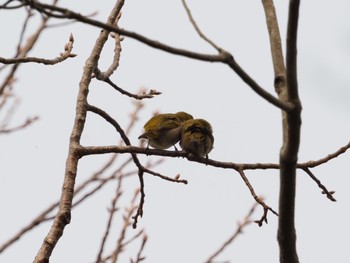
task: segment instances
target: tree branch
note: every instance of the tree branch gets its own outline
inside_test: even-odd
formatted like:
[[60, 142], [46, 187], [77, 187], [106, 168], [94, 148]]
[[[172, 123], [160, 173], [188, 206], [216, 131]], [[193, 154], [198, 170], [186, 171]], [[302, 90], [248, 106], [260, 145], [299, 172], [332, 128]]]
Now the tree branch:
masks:
[[33, 57], [24, 57], [7, 59], [0, 57], [0, 63], [7, 64], [30, 63], [28, 62], [32, 62], [39, 63], [46, 65], [52, 65], [60, 63], [69, 58], [72, 58], [76, 56], [76, 54], [72, 54], [73, 45], [74, 41], [73, 35], [70, 35], [69, 42], [65, 45], [64, 50], [65, 51], [59, 54], [61, 55], [53, 59], [49, 59]]
[[241, 177], [244, 181], [246, 185], [250, 191], [251, 194], [258, 204], [259, 204], [263, 207], [264, 211], [263, 215], [260, 220], [254, 222], [258, 223], [259, 226], [262, 226], [263, 222], [268, 223], [267, 218], [267, 212], [270, 211], [277, 216], [279, 214], [270, 207], [261, 199], [257, 196], [253, 188], [248, 179], [245, 175], [244, 171], [241, 169], [238, 171]]
[[321, 192], [324, 194], [326, 194], [327, 198], [334, 202], [336, 202], [336, 199], [333, 197], [334, 191], [328, 191], [328, 190], [321, 182], [311, 171], [309, 168], [304, 168], [303, 170], [316, 182], [319, 187], [320, 188], [324, 191]]
[[118, 201], [122, 194], [121, 185], [122, 185], [123, 177], [120, 177], [118, 181], [117, 187], [115, 193], [115, 195], [111, 202], [111, 206], [109, 210], [109, 215], [105, 232], [102, 239], [96, 262], [97, 263], [101, 262], [102, 255], [105, 245], [105, 244], [111, 228], [113, 218], [115, 214], [115, 213], [118, 209], [116, 205], [117, 205], [117, 201]]
[[186, 0], [181, 0], [186, 12], [191, 23], [198, 34], [202, 39], [208, 43], [220, 53], [223, 49], [221, 48], [217, 45], [204, 34], [200, 29], [198, 25], [194, 19], [188, 6], [186, 2]]
[[112, 263], [116, 263], [119, 256], [123, 249], [124, 248], [123, 243], [126, 237], [126, 232], [130, 225], [130, 220], [134, 211], [137, 207], [136, 205], [135, 207], [135, 201], [139, 193], [139, 189], [136, 190], [138, 191], [135, 191], [134, 195], [131, 201], [130, 206], [131, 207], [127, 208], [126, 213], [123, 217], [123, 226], [119, 235], [118, 241], [117, 242], [116, 247], [113, 252], [111, 256], [111, 261]]
[[286, 71], [284, 63], [284, 59], [283, 54], [280, 33], [276, 13], [274, 5], [272, 0], [261, 0], [264, 8], [267, 26], [269, 35], [270, 43], [270, 47], [274, 69], [274, 84], [276, 93], [280, 96], [285, 96], [280, 92], [286, 92], [286, 84], [287, 86], [286, 77]]
[[[241, 68], [230, 53], [219, 48], [220, 50], [219, 54], [214, 55], [199, 53], [178, 48], [167, 45], [155, 40], [150, 39], [137, 33], [129, 31], [91, 19], [83, 15], [79, 14], [67, 9], [40, 3], [37, 1], [26, 1], [31, 7], [50, 16], [62, 19], [72, 19], [116, 33], [125, 36], [132, 38], [152, 47], [169, 53], [203, 61], [212, 62], [220, 62], [226, 64], [237, 73], [241, 79], [259, 95], [272, 104], [285, 111], [289, 111], [293, 110], [293, 105], [288, 102], [284, 102], [279, 100], [261, 87]], [[54, 11], [55, 12], [60, 15], [55, 15]], [[46, 11], [50, 9], [50, 12]]]
[[[22, 39], [26, 25], [28, 22], [29, 17], [31, 16], [30, 11], [28, 11], [28, 16], [25, 23], [24, 23], [22, 32], [20, 37], [20, 41], [18, 44], [18, 51], [16, 57], [17, 58], [22, 58], [26, 56], [34, 46], [38, 39], [41, 34], [47, 26], [47, 23], [49, 19], [49, 17], [44, 18], [35, 33], [30, 36], [27, 41], [25, 45], [20, 48], [19, 47], [21, 44]], [[4, 81], [0, 86], [0, 94], [1, 96], [4, 92], [7, 86], [13, 83], [15, 73], [20, 65], [21, 64], [14, 64], [11, 68], [10, 72], [9, 72]]]
[[317, 166], [321, 165], [327, 162], [336, 158], [347, 151], [350, 147], [350, 140], [348, 143], [333, 153], [329, 154], [326, 156], [317, 160], [311, 160], [303, 163], [299, 163], [297, 166], [297, 167], [302, 169], [307, 168], [313, 168]]
[[[134, 146], [119, 146], [111, 145], [109, 146], [83, 146], [80, 150], [81, 154], [86, 155], [104, 154], [113, 153], [130, 153], [150, 155], [158, 156], [173, 157], [181, 157], [186, 158], [190, 161], [225, 169], [233, 169], [237, 171], [240, 169], [246, 170], [269, 169], [280, 169], [280, 164], [276, 163], [239, 163], [219, 161], [207, 158], [192, 155], [187, 153], [183, 151], [177, 151], [163, 150], [147, 148], [142, 148]], [[323, 164], [339, 156], [347, 151], [350, 147], [350, 141], [348, 144], [342, 147], [337, 151], [322, 158], [316, 161], [312, 160], [302, 163], [296, 165], [298, 169], [313, 168]]]
[[238, 237], [238, 235], [242, 234], [244, 228], [250, 224], [251, 223], [252, 223], [251, 217], [255, 210], [257, 205], [257, 203], [255, 203], [251, 208], [248, 213], [245, 217], [243, 221], [243, 222], [238, 223], [238, 226], [236, 230], [232, 236], [226, 241], [222, 244], [223, 245], [204, 262], [207, 263], [212, 263], [214, 258], [216, 257], [229, 245]]
[[35, 117], [27, 118], [27, 120], [25, 122], [18, 126], [10, 128], [4, 128], [0, 127], [0, 134], [16, 132], [16, 131], [21, 130], [29, 126], [33, 123], [39, 119], [39, 117], [37, 116], [33, 116]]
[[[50, 257], [58, 241], [62, 235], [66, 225], [70, 223], [72, 202], [74, 193], [75, 180], [77, 173], [77, 169], [79, 157], [79, 145], [85, 122], [87, 110], [87, 97], [92, 74], [95, 68], [104, 44], [108, 37], [109, 32], [105, 31], [102, 31], [99, 36], [89, 58], [86, 62], [80, 85], [77, 101], [76, 116], [70, 139], [69, 152], [67, 158], [65, 176], [62, 190], [60, 203], [58, 211], [54, 221], [35, 258], [34, 263], [44, 263], [49, 262]], [[117, 17], [124, 3], [123, 1], [117, 1], [108, 19], [107, 24], [113, 24]], [[34, 1], [30, 1], [32, 4]]]
[[296, 174], [299, 147], [300, 143], [301, 111], [302, 108], [298, 93], [297, 68], [297, 35], [299, 8], [299, 0], [290, 0], [289, 5], [289, 12], [287, 34], [287, 49], [286, 62], [287, 84], [286, 92], [281, 92], [280, 99], [285, 102], [290, 102], [294, 104], [294, 110], [290, 112], [286, 112], [282, 113], [283, 123], [283, 144], [280, 153], [280, 182], [279, 211], [278, 238], [280, 252], [280, 263], [298, 263], [299, 261], [296, 246], [295, 213]]
[[97, 70], [96, 69], [95, 74], [96, 78], [105, 82], [106, 83], [107, 83], [116, 90], [122, 94], [138, 100], [140, 100], [148, 98], [152, 98], [156, 95], [160, 95], [162, 93], [152, 90], [151, 89], [148, 93], [144, 94], [135, 94], [131, 93], [126, 90], [121, 88], [110, 80], [110, 78], [103, 78], [103, 74], [101, 77], [99, 74]]

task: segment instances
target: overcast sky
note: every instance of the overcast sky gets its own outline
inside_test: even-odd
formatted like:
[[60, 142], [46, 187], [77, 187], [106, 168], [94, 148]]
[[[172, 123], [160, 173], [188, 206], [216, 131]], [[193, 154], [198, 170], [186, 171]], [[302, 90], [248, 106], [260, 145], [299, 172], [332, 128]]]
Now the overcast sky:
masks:
[[[76, 97], [83, 67], [100, 30], [91, 26], [75, 24], [50, 28], [42, 35], [31, 55], [41, 57], [52, 58], [61, 52], [71, 32], [75, 37], [74, 52], [79, 56], [54, 66], [31, 64], [21, 65], [13, 91], [20, 99], [20, 104], [12, 122], [13, 126], [24, 121], [29, 116], [39, 115], [41, 119], [27, 129], [8, 135], [0, 135], [0, 159], [1, 167], [0, 202], [2, 213], [0, 228], [0, 243], [4, 242], [60, 196], [70, 135], [74, 118]], [[205, 63], [165, 53], [125, 37], [119, 69], [111, 79], [127, 91], [136, 92], [141, 87], [162, 91], [162, 95], [144, 102], [145, 106], [130, 136], [131, 143], [136, 145], [144, 123], [157, 111], [166, 112], [186, 111], [195, 117], [207, 119], [214, 128], [215, 146], [209, 156], [214, 160], [251, 163], [277, 163], [281, 141], [281, 112], [256, 94], [228, 67], [217, 63]], [[153, 170], [172, 177], [178, 174], [189, 181], [189, 185], [175, 184], [145, 174], [146, 200], [143, 217], [139, 222], [139, 229], [144, 228], [149, 238], [144, 253], [147, 262], [188, 263], [203, 262], [235, 231], [238, 221], [242, 220], [254, 202], [247, 188], [237, 172], [209, 167], [182, 159], [168, 159]], [[301, 2], [298, 42], [298, 59], [299, 91], [303, 107], [300, 161], [316, 160], [338, 149], [350, 141], [350, 48], [350, 1], [314, 1]], [[311, 179], [303, 171], [298, 171], [296, 207], [297, 248], [301, 262], [345, 263], [350, 261], [348, 247], [350, 207], [349, 187], [350, 155], [346, 153], [338, 158], [312, 171], [329, 190], [335, 190], [336, 203], [330, 202]], [[192, 13], [203, 32], [217, 44], [232, 53], [237, 61], [260, 85], [273, 94], [273, 72], [268, 37], [263, 9], [260, 1], [235, 1], [187, 1]], [[165, 1], [157, 0], [144, 1], [126, 0], [120, 25], [124, 28], [174, 46], [205, 53], [216, 54], [214, 50], [198, 36], [189, 22], [180, 0]], [[115, 185], [111, 185], [72, 212], [72, 223], [67, 227], [54, 252], [50, 262], [94, 262], [108, 215], [107, 208], [114, 195]], [[269, 224], [263, 226], [249, 225], [233, 244], [222, 253], [218, 260], [236, 262], [278, 262], [277, 217], [269, 213]], [[93, 79], [88, 102], [104, 109], [125, 127], [133, 107], [130, 98], [121, 95], [106, 85]], [[0, 262], [31, 262], [52, 223], [45, 223], [29, 233], [0, 256]], [[0, 11], [0, 23], [11, 27], [0, 26], [1, 39], [0, 57], [12, 57], [25, 13], [17, 11]], [[267, 204], [278, 211], [278, 170], [246, 172], [257, 194], [264, 196]], [[120, 139], [113, 128], [89, 113], [82, 141], [83, 145], [113, 145]], [[94, 18], [105, 22], [114, 1], [100, 1], [98, 5], [92, 0], [83, 2], [60, 1], [60, 5], [85, 14], [98, 13]], [[108, 156], [84, 158], [80, 163], [77, 181], [81, 182], [102, 165]], [[275, 1], [284, 48], [288, 5], [286, 1]], [[123, 201], [126, 205], [138, 184], [137, 176], [125, 180]], [[113, 45], [110, 40], [100, 61], [100, 68], [108, 66], [112, 58]], [[259, 219], [263, 211], [259, 206], [252, 218]], [[138, 156], [143, 163], [156, 157]], [[126, 252], [124, 260], [135, 254]], [[114, 231], [118, 231], [120, 222], [116, 222]], [[112, 248], [115, 244], [113, 239], [107, 248]], [[31, 25], [34, 29], [37, 23], [35, 19]], [[52, 25], [62, 21], [52, 20]]]

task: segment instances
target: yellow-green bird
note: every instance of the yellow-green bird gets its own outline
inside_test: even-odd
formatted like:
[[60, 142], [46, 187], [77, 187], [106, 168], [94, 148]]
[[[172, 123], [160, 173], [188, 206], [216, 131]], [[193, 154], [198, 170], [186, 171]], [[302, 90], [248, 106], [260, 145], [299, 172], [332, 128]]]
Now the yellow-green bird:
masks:
[[185, 112], [178, 112], [174, 114], [170, 113], [154, 115], [150, 120], [148, 120], [144, 126], [145, 132], [138, 137], [138, 139], [144, 138], [148, 139], [148, 143], [147, 148], [150, 146], [157, 149], [166, 149], [174, 145], [176, 151], [175, 144], [180, 140], [181, 136], [182, 123], [188, 120], [193, 119], [192, 115]]
[[182, 125], [182, 129], [180, 143], [181, 148], [186, 151], [195, 154], [195, 155], [208, 158], [208, 154], [213, 148], [214, 141], [213, 132], [211, 125], [206, 120], [202, 119], [192, 119], [185, 121]]

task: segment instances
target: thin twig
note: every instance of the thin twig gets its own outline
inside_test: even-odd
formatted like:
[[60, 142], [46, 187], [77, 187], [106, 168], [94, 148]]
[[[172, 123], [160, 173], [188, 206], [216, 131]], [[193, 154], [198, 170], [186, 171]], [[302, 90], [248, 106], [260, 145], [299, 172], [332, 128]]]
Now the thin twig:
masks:
[[326, 194], [327, 198], [334, 202], [336, 202], [336, 199], [333, 197], [334, 191], [328, 191], [328, 190], [321, 182], [311, 171], [309, 168], [305, 168], [301, 169], [304, 170], [317, 184], [323, 191], [321, 192], [324, 194]]
[[26, 30], [30, 19], [33, 15], [32, 10], [33, 9], [27, 8], [27, 14], [23, 24], [22, 27], [19, 39], [17, 46], [17, 52], [16, 57], [20, 54], [21, 50], [21, 48], [23, 41]]
[[37, 116], [33, 117], [29, 118], [22, 124], [15, 127], [9, 128], [0, 128], [0, 134], [9, 133], [15, 132], [23, 129], [29, 126], [40, 118]]
[[141, 256], [142, 253], [148, 238], [146, 234], [144, 234], [142, 240], [141, 245], [139, 251], [135, 260], [132, 260], [131, 258], [131, 263], [138, 263], [144, 260], [147, 257]]
[[125, 247], [134, 241], [138, 238], [143, 234], [144, 234], [144, 230], [142, 229], [139, 231], [133, 236], [129, 239], [123, 242], [123, 247]]
[[198, 25], [194, 19], [188, 6], [185, 0], [181, 0], [186, 12], [191, 23], [200, 37], [208, 43], [220, 53], [222, 50], [222, 48], [221, 48], [217, 45], [204, 34], [200, 29]]
[[24, 4], [20, 4], [11, 6], [9, 6], [9, 4], [13, 4], [13, 0], [8, 0], [8, 1], [1, 5], [0, 4], [0, 9], [10, 10], [12, 9], [16, 9], [20, 8], [24, 6]]
[[263, 215], [260, 220], [256, 221], [256, 224], [257, 222], [259, 226], [262, 226], [263, 222], [268, 223], [267, 218], [267, 212], [270, 211], [277, 216], [278, 216], [278, 213], [270, 207], [261, 199], [257, 196], [253, 188], [248, 179], [245, 175], [243, 170], [241, 169], [238, 170], [238, 171], [241, 177], [250, 191], [251, 194], [256, 201], [258, 203], [263, 207], [264, 211]]
[[116, 90], [122, 94], [138, 100], [140, 100], [148, 98], [152, 98], [156, 95], [160, 95], [162, 93], [157, 92], [157, 93], [152, 91], [152, 89], [149, 93], [145, 94], [134, 94], [129, 92], [124, 89], [121, 88], [110, 80], [109, 78], [105, 79], [101, 76], [99, 75], [98, 71], [95, 71], [95, 75], [97, 79], [101, 80], [107, 83], [111, 86]]
[[147, 173], [161, 178], [167, 181], [169, 181], [179, 183], [188, 184], [188, 181], [184, 179], [180, 179], [178, 174], [175, 178], [173, 178], [169, 177], [153, 171], [144, 167], [143, 169], [145, 173]]
[[46, 65], [54, 65], [64, 61], [69, 58], [73, 58], [77, 55], [70, 52], [72, 52], [74, 40], [73, 35], [70, 35], [69, 41], [66, 45], [65, 43], [64, 51], [57, 57], [53, 59], [49, 59], [34, 57], [27, 57], [13, 58], [7, 59], [0, 57], [0, 63], [7, 64], [30, 63], [28, 62], [31, 62], [40, 63]]
[[111, 262], [113, 263], [117, 262], [118, 257], [123, 250], [123, 242], [125, 238], [127, 229], [130, 225], [130, 220], [137, 206], [135, 206], [136, 198], [140, 192], [138, 188], [135, 192], [129, 207], [126, 211], [126, 213], [123, 217], [123, 226], [119, 235], [119, 238], [118, 238], [116, 247], [113, 252], [111, 258]]
[[123, 177], [119, 177], [119, 178], [116, 190], [115, 196], [112, 200], [111, 202], [111, 206], [109, 210], [109, 215], [107, 224], [104, 235], [103, 236], [99, 251], [97, 256], [96, 263], [102, 262], [101, 261], [102, 255], [107, 238], [109, 234], [112, 223], [113, 217], [115, 214], [115, 213], [117, 210], [116, 206], [117, 202], [122, 194], [121, 186], [122, 186]]
[[236, 230], [232, 236], [226, 241], [221, 245], [221, 247], [206, 260], [205, 263], [212, 263], [214, 258], [218, 256], [219, 254], [223, 252], [223, 250], [233, 242], [243, 231], [243, 229], [251, 223], [252, 223], [251, 217], [255, 210], [257, 205], [257, 203], [255, 203], [251, 208], [248, 213], [243, 220], [243, 222], [239, 222]]
[[302, 163], [297, 164], [297, 167], [302, 169], [307, 168], [313, 168], [317, 166], [321, 165], [327, 162], [336, 158], [347, 151], [350, 147], [350, 141], [345, 145], [343, 146], [333, 153], [329, 154], [326, 156], [317, 160], [312, 160]]

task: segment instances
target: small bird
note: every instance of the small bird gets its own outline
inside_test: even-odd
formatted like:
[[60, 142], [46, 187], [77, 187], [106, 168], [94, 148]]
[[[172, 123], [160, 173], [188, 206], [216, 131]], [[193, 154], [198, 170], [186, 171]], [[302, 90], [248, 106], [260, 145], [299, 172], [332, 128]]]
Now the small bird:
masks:
[[181, 137], [181, 133], [182, 123], [188, 120], [193, 119], [192, 115], [185, 112], [178, 112], [174, 114], [170, 113], [154, 115], [150, 120], [148, 120], [144, 126], [145, 132], [138, 137], [138, 139], [144, 138], [148, 139], [148, 143], [147, 148], [150, 146], [157, 149], [166, 149], [172, 146], [177, 150], [175, 144], [179, 141]]
[[214, 140], [212, 128], [210, 124], [206, 120], [202, 119], [192, 119], [185, 121], [182, 125], [180, 144], [181, 148], [186, 151], [194, 154], [198, 156], [204, 157], [205, 156], [208, 160], [208, 154], [213, 148]]

